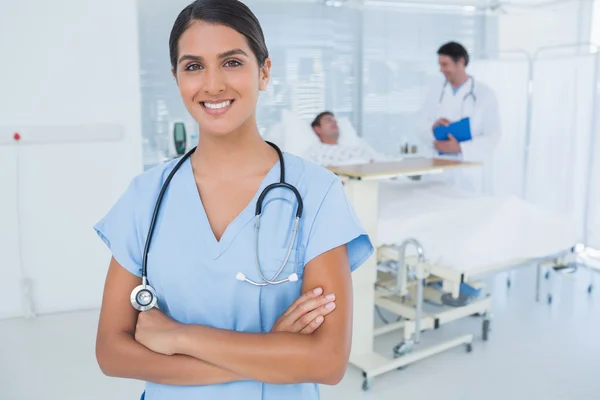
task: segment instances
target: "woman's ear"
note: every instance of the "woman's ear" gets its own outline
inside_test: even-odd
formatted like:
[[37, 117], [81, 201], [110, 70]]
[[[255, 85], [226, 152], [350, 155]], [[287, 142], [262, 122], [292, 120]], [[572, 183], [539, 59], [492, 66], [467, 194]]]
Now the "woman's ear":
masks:
[[262, 67], [261, 68], [260, 73], [259, 90], [261, 91], [265, 91], [268, 85], [270, 78], [271, 62], [270, 58], [266, 58], [264, 63]]
[[173, 68], [172, 67], [171, 72], [172, 74], [176, 81], [177, 81], [177, 77], [176, 70]]

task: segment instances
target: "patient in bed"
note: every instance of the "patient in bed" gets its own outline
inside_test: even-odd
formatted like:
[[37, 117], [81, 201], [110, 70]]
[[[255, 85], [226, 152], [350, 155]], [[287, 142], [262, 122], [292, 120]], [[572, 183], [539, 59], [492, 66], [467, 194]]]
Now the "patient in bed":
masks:
[[355, 164], [386, 160], [385, 156], [377, 152], [362, 140], [352, 144], [339, 144], [340, 130], [335, 116], [332, 112], [326, 111], [317, 115], [311, 125], [313, 130], [319, 139], [319, 143], [316, 143], [309, 147], [303, 158], [323, 166], [336, 166], [353, 163]]
[[[531, 204], [515, 196], [482, 196], [472, 192], [463, 191], [444, 182], [399, 180], [380, 181], [378, 196], [378, 218], [374, 240], [376, 246], [399, 244], [408, 238], [416, 238], [423, 246], [426, 258], [434, 265], [473, 276], [483, 272], [496, 271], [503, 266], [529, 259], [555, 254], [576, 244], [579, 236], [576, 222], [568, 215], [559, 215]], [[335, 166], [358, 163], [359, 158], [368, 162], [386, 157], [393, 161], [395, 156], [379, 154], [372, 149], [357, 134], [349, 120], [343, 117], [337, 118], [330, 112], [321, 113], [315, 118], [311, 128], [308, 122], [288, 110], [283, 110], [280, 122], [272, 125], [264, 135], [265, 139], [277, 144], [286, 152], [307, 159], [324, 166]], [[461, 294], [471, 296], [478, 293], [479, 289], [462, 285]]]

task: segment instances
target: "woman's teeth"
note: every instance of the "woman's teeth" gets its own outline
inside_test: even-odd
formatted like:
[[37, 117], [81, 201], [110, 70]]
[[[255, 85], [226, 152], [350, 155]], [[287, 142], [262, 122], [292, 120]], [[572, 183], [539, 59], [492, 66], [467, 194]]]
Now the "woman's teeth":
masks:
[[232, 101], [230, 99], [229, 101], [225, 101], [220, 103], [210, 103], [202, 102], [203, 106], [209, 109], [221, 109], [226, 107], [230, 105]]

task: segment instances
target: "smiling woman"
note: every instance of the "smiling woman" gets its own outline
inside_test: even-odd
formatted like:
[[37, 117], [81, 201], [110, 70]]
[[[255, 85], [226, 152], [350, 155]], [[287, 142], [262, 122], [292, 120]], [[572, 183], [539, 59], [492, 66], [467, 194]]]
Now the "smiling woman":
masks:
[[112, 252], [99, 323], [96, 351], [100, 367], [106, 375], [147, 381], [145, 400], [230, 399], [318, 399], [318, 384], [336, 384], [343, 376], [349, 356], [352, 321], [351, 273], [374, 252], [370, 241], [348, 203], [341, 182], [329, 171], [286, 153], [263, 141], [256, 126], [256, 110], [259, 92], [267, 88], [271, 65], [261, 28], [251, 11], [238, 0], [198, 0], [186, 7], [177, 18], [170, 37], [172, 71], [189, 114], [197, 121], [201, 132], [198, 147], [181, 158], [156, 167], [135, 178], [120, 199], [94, 228]]
[[[256, 125], [254, 115], [259, 91], [265, 90], [270, 76], [271, 63], [262, 30], [258, 22], [250, 10], [232, 2], [225, 1], [211, 6], [197, 7], [190, 6], [181, 13], [174, 26], [170, 40], [170, 51], [173, 74], [176, 78], [184, 103], [188, 111], [198, 122], [204, 132], [208, 131], [212, 134], [227, 134], [236, 128], [249, 129]], [[227, 114], [226, 118], [212, 119], [208, 116], [223, 116]], [[240, 12], [234, 17], [226, 15], [230, 12]]]

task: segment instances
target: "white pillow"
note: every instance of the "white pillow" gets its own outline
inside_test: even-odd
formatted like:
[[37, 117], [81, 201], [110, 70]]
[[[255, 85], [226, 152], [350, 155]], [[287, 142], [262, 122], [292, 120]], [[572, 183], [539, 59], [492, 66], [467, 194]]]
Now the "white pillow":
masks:
[[282, 115], [283, 137], [283, 150], [296, 156], [303, 157], [308, 149], [313, 145], [317, 144], [320, 142], [317, 136], [308, 122], [301, 119], [289, 110], [283, 110]]
[[351, 122], [347, 117], [341, 117], [337, 119], [339, 130], [339, 138], [338, 142], [340, 145], [351, 146], [355, 146], [360, 144], [362, 140], [358, 135]]
[[[263, 138], [272, 142], [278, 145], [282, 150], [298, 156], [303, 157], [308, 149], [314, 145], [320, 143], [320, 140], [310, 125], [310, 122], [303, 120], [289, 110], [282, 110], [282, 123], [277, 123], [268, 129]], [[359, 137], [350, 120], [346, 117], [340, 117], [338, 120], [338, 126], [340, 131], [339, 144], [346, 146], [356, 146], [361, 145], [364, 141]]]
[[269, 141], [275, 144], [280, 148], [284, 148], [285, 144], [285, 138], [284, 131], [282, 123], [278, 122], [268, 128], [263, 136], [264, 141]]

